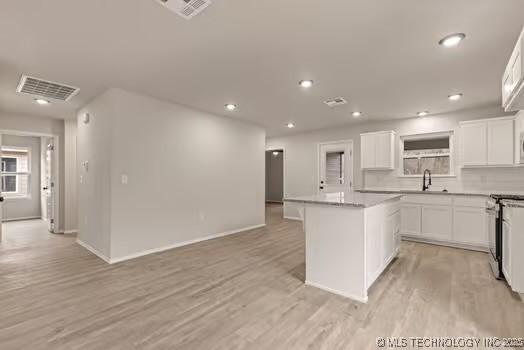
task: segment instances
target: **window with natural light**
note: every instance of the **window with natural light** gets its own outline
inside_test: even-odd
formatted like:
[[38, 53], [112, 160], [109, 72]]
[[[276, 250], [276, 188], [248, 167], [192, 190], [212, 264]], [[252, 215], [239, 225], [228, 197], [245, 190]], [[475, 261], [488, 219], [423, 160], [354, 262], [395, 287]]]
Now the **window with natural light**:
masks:
[[30, 151], [26, 148], [20, 148], [2, 147], [1, 170], [1, 180], [2, 192], [5, 197], [23, 197], [28, 196], [30, 187]]
[[452, 158], [452, 133], [440, 133], [438, 134], [407, 136], [401, 138], [402, 174], [405, 176], [419, 176], [423, 174], [425, 169], [430, 170], [432, 174], [436, 175], [449, 176], [453, 175]]
[[344, 184], [344, 152], [336, 151], [338, 152], [330, 152], [326, 153], [326, 184]]

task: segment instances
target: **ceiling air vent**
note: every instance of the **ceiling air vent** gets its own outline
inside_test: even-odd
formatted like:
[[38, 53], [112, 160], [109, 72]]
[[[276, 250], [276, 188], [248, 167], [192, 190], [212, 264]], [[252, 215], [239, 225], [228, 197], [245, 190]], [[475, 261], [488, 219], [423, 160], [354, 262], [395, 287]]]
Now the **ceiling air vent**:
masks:
[[334, 98], [326, 100], [324, 102], [327, 106], [332, 107], [343, 105], [347, 103], [347, 102], [344, 98], [340, 97], [336, 97], [338, 98]]
[[207, 7], [211, 4], [211, 0], [156, 0], [157, 2], [184, 18], [188, 20], [192, 18], [201, 12]]
[[59, 83], [45, 80], [25, 75], [22, 75], [16, 91], [20, 93], [23, 93], [39, 97], [47, 98], [64, 101], [68, 101], [72, 97], [78, 93], [79, 88], [74, 87]]

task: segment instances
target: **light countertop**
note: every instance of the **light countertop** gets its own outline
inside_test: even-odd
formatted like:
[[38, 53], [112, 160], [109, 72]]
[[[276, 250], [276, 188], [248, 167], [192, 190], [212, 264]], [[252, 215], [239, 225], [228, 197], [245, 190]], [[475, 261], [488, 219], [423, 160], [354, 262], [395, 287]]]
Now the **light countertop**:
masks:
[[464, 190], [453, 190], [446, 192], [435, 190], [422, 191], [422, 190], [401, 189], [381, 188], [372, 188], [366, 189], [356, 190], [356, 192], [365, 193], [381, 193], [392, 194], [396, 193], [405, 194], [415, 194], [438, 195], [444, 195], [467, 196], [481, 196], [488, 197], [493, 194], [523, 195], [523, 192], [503, 191], [486, 191]]
[[390, 200], [400, 199], [402, 194], [367, 193], [352, 192], [321, 193], [307, 196], [289, 197], [284, 198], [285, 202], [301, 203], [306, 204], [321, 204], [337, 206], [344, 206], [366, 208], [374, 206]]

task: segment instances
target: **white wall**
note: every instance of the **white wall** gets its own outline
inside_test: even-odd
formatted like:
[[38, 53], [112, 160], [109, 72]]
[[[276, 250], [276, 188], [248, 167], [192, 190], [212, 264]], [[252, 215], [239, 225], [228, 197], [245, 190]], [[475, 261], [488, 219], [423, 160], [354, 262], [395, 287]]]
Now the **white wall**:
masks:
[[[78, 186], [77, 190], [78, 196], [78, 240], [91, 247], [108, 260], [110, 256], [111, 194], [111, 160], [114, 117], [114, 102], [110, 93], [106, 93], [97, 98], [79, 113], [77, 124], [77, 172]], [[84, 124], [82, 115], [88, 111], [91, 116], [88, 124]], [[83, 162], [87, 166], [82, 166]]]
[[[78, 126], [78, 163], [88, 159], [87, 185], [80, 184], [80, 238], [96, 249], [94, 235], [110, 236], [109, 258], [113, 260], [202, 239], [207, 236], [265, 224], [264, 197], [264, 167], [265, 133], [261, 128], [227, 118], [217, 116], [116, 89], [111, 89], [80, 112]], [[91, 122], [86, 125], [81, 120], [84, 112], [90, 112]], [[122, 184], [122, 175], [127, 175], [128, 183]], [[88, 219], [85, 225], [81, 217], [87, 213]], [[102, 247], [107, 255], [107, 246]]]
[[11, 135], [4, 135], [2, 137], [2, 146], [11, 146], [28, 148], [30, 152], [30, 169], [31, 173], [30, 178], [30, 189], [27, 197], [19, 198], [6, 198], [3, 207], [3, 220], [10, 220], [32, 218], [37, 218], [41, 216], [40, 205], [40, 137], [34, 137]]
[[64, 173], [64, 188], [65, 192], [64, 199], [64, 231], [69, 232], [76, 232], [78, 228], [77, 219], [78, 212], [77, 197], [77, 120], [64, 120], [64, 166], [66, 170]]
[[23, 115], [0, 111], [0, 132], [6, 130], [19, 132], [52, 135], [59, 137], [59, 160], [60, 164], [58, 185], [60, 197], [59, 218], [58, 227], [57, 231], [63, 231], [65, 226], [66, 218], [66, 213], [64, 204], [65, 198], [69, 195], [65, 188], [65, 175], [71, 171], [71, 169], [66, 169], [64, 146], [64, 120], [60, 119]]
[[[397, 130], [396, 151], [396, 165], [398, 169], [399, 161], [399, 137], [403, 135], [454, 130], [455, 162], [456, 177], [450, 178], [433, 178], [433, 188], [446, 188], [450, 190], [524, 191], [524, 168], [473, 169], [465, 170], [460, 169], [459, 148], [460, 140], [459, 121], [501, 116], [505, 114], [497, 107], [471, 110], [443, 115], [373, 123], [364, 123], [351, 126], [306, 133], [285, 137], [272, 138], [267, 140], [267, 147], [286, 147], [285, 182], [286, 196], [316, 194], [318, 190], [318, 164], [317, 145], [321, 142], [352, 139], [354, 143], [354, 188], [391, 188], [418, 189], [421, 185], [421, 179], [405, 178], [399, 177], [398, 171], [362, 171], [360, 167], [360, 133], [385, 130]], [[285, 204], [285, 216], [298, 218], [299, 214], [294, 206]]]

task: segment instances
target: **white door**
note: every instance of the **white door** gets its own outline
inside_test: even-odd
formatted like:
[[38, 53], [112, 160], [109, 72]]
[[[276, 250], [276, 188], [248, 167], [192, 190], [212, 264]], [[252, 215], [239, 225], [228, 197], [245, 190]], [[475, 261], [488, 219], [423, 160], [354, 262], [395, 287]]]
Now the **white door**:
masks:
[[353, 146], [351, 141], [343, 141], [339, 142], [319, 144], [319, 192], [333, 192], [350, 191], [352, 187], [353, 155]]
[[[2, 194], [3, 184], [3, 178], [0, 173], [0, 242], [2, 239], [2, 222], [3, 208], [3, 204], [4, 198]], [[2, 155], [2, 147], [1, 149], [2, 141], [2, 134], [0, 134], [0, 164], [2, 164], [2, 168], [0, 170], [3, 171]]]

